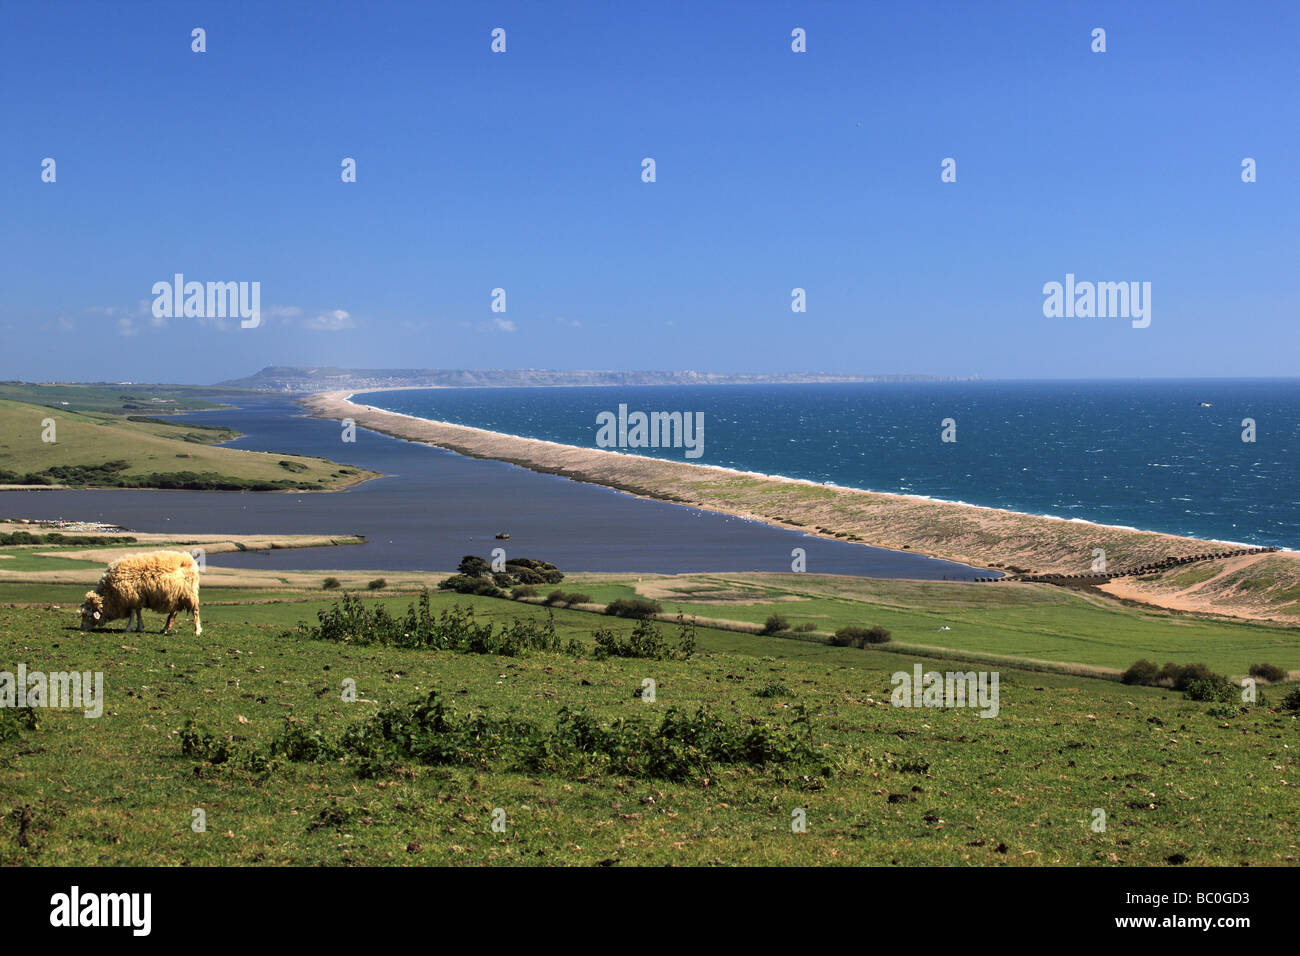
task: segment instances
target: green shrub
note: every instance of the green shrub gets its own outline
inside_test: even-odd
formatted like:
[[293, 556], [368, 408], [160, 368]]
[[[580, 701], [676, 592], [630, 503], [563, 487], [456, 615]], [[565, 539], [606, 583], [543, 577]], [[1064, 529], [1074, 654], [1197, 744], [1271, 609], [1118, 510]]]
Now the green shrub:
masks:
[[1214, 674], [1205, 663], [1197, 663], [1182, 665], [1167, 663], [1162, 668], [1158, 677], [1158, 682], [1179, 691], [1186, 691], [1190, 684], [1197, 681], [1211, 681], [1220, 675]]
[[183, 754], [218, 766], [230, 759], [233, 742], [231, 736], [221, 739], [206, 731], [191, 719], [187, 719], [180, 733], [181, 750]]
[[519, 585], [514, 588], [511, 593], [511, 597], [517, 600], [525, 598], [536, 597], [539, 593], [537, 588], [529, 585]]
[[570, 593], [557, 589], [549, 593], [543, 602], [550, 607], [555, 605], [569, 607], [578, 604], [591, 603], [591, 596], [584, 593], [574, 592]]
[[29, 705], [22, 707], [0, 707], [0, 743], [20, 738], [25, 730], [39, 730], [40, 724], [35, 709]]
[[601, 628], [592, 633], [597, 647], [593, 656], [601, 660], [612, 657], [658, 659], [687, 659], [696, 651], [695, 623], [693, 619], [689, 622], [679, 615], [679, 637], [676, 649], [670, 646], [658, 625], [647, 619], [638, 619], [629, 636], [625, 637], [611, 628]]
[[383, 577], [369, 581], [367, 586], [369, 590], [381, 590], [387, 587], [387, 582]]
[[1121, 675], [1121, 682], [1128, 685], [1155, 685], [1160, 672], [1158, 666], [1152, 661], [1144, 659], [1135, 662]]
[[768, 617], [764, 623], [761, 633], [765, 635], [775, 635], [790, 630], [790, 624], [784, 617], [777, 613], [773, 613]]
[[863, 648], [869, 645], [886, 643], [891, 640], [890, 632], [880, 625], [863, 626], [857, 625], [847, 625], [836, 631], [831, 643], [837, 646], [852, 646], [858, 648]]
[[702, 707], [693, 713], [669, 707], [658, 722], [626, 718], [603, 724], [586, 710], [561, 707], [550, 726], [481, 709], [467, 714], [457, 713], [436, 689], [422, 698], [385, 709], [334, 738], [290, 720], [271, 746], [272, 756], [299, 762], [322, 763], [341, 759], [354, 765], [361, 776], [372, 776], [397, 763], [412, 761], [431, 766], [460, 765], [482, 770], [504, 769], [530, 773], [604, 773], [633, 778], [657, 778], [680, 782], [711, 774], [718, 764], [760, 768], [812, 762], [815, 754], [810, 742], [811, 724], [806, 710], [796, 707], [790, 724], [772, 725], [749, 721], [730, 721]]
[[1294, 711], [1300, 712], [1300, 685], [1290, 691], [1282, 701], [1282, 706], [1287, 709]]
[[505, 562], [506, 571], [514, 576], [518, 583], [535, 585], [548, 584], [557, 584], [564, 579], [564, 574], [557, 569], [555, 565], [540, 560], [525, 558], [512, 558]]
[[1271, 664], [1256, 664], [1251, 666], [1249, 672], [1252, 677], [1274, 683], [1285, 681], [1288, 675], [1286, 670], [1278, 666]]
[[453, 590], [461, 594], [486, 596], [491, 597], [501, 597], [504, 593], [491, 578], [484, 576], [470, 576], [458, 574], [442, 580], [438, 585], [439, 589], [446, 590]]
[[378, 644], [402, 647], [514, 656], [532, 650], [579, 655], [583, 649], [576, 641], [562, 642], [556, 631], [553, 618], [549, 613], [545, 623], [532, 619], [515, 619], [498, 629], [491, 624], [478, 624], [471, 609], [457, 605], [435, 616], [432, 611], [429, 592], [424, 590], [415, 604], [409, 605], [405, 616], [395, 617], [380, 603], [369, 607], [355, 595], [345, 594], [342, 600], [318, 612], [316, 625], [300, 625], [296, 632], [310, 639], [363, 645]]
[[341, 583], [337, 577], [328, 577], [324, 579], [323, 588], [329, 590], [341, 588]]
[[1185, 688], [1185, 695], [1187, 699], [1205, 702], [1226, 703], [1238, 700], [1238, 688], [1227, 678], [1220, 675], [1212, 675], [1207, 678], [1197, 678], [1190, 681]]
[[615, 599], [607, 605], [604, 613], [614, 616], [639, 619], [647, 619], [662, 612], [662, 607], [658, 602], [639, 598]]
[[464, 555], [457, 568], [457, 574], [469, 577], [477, 577], [486, 575], [491, 572], [491, 566], [488, 561], [476, 555]]

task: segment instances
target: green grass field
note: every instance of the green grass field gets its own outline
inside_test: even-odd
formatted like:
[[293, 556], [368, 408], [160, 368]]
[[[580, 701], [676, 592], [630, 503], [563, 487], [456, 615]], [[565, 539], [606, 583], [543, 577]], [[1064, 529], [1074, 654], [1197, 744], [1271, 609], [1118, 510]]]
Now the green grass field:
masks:
[[[957, 652], [1123, 669], [1141, 657], [1180, 663], [1203, 662], [1224, 673], [1244, 676], [1252, 664], [1265, 662], [1300, 671], [1300, 629], [1204, 618], [1127, 605], [1047, 585], [1004, 585], [868, 580], [825, 575], [688, 575], [680, 583], [664, 582], [668, 596], [658, 598], [665, 612], [761, 625], [772, 613], [780, 614], [793, 626], [811, 622], [822, 633], [852, 624], [879, 624], [890, 630], [894, 643], [945, 648]], [[635, 595], [636, 578], [586, 578], [577, 574], [564, 582], [562, 589], [590, 594], [597, 603]]]
[[[237, 482], [269, 482], [304, 490], [331, 490], [351, 485], [374, 474], [321, 458], [248, 451], [214, 445], [238, 436], [237, 432], [159, 420], [150, 415], [122, 415], [96, 411], [78, 411], [0, 400], [0, 471], [17, 475], [38, 474], [52, 468], [92, 468], [116, 461], [124, 463], [107, 478], [147, 479], [151, 475], [185, 473], [214, 476]], [[53, 419], [53, 442], [44, 441], [49, 419]], [[48, 479], [56, 483], [63, 481], [57, 473]]]
[[[158, 635], [159, 615], [145, 614], [149, 633], [79, 632], [73, 609], [0, 609], [0, 669], [91, 670], [105, 673], [106, 714], [96, 721], [68, 711], [38, 711], [40, 725], [0, 740], [0, 864], [838, 864], [1280, 864], [1300, 858], [1296, 829], [1297, 717], [1277, 706], [1283, 688], [1265, 688], [1265, 703], [1247, 708], [1191, 702], [1172, 692], [1074, 676], [1001, 669], [999, 717], [985, 720], [969, 709], [914, 709], [889, 706], [892, 672], [955, 666], [880, 649], [860, 650], [701, 628], [697, 655], [688, 660], [594, 659], [588, 652], [596, 625], [628, 630], [632, 623], [569, 610], [554, 613], [560, 636], [582, 642], [583, 654], [531, 653], [516, 657], [330, 643], [283, 632], [338, 597], [287, 592], [284, 604], [225, 604], [239, 589], [205, 589], [204, 634], [196, 640], [184, 618], [170, 637]], [[570, 772], [525, 771], [495, 762], [441, 765], [401, 760], [368, 777], [347, 761], [210, 764], [181, 752], [180, 731], [190, 717], [242, 754], [264, 753], [290, 717], [328, 737], [365, 722], [380, 709], [420, 697], [437, 687], [455, 710], [548, 725], [563, 707], [582, 707], [602, 721], [660, 721], [668, 708], [708, 709], [745, 727], [788, 728], [801, 706], [810, 714], [812, 757], [804, 766], [727, 764], [679, 781], [612, 773], [598, 763]], [[434, 595], [435, 610], [460, 602], [496, 625], [516, 616], [544, 619], [545, 609], [509, 601]], [[953, 608], [951, 614], [986, 615], [990, 633], [1000, 629], [996, 615], [1027, 613], [1012, 602], [1008, 607]], [[29, 599], [78, 599], [81, 586], [24, 586]], [[647, 677], [658, 685], [653, 704], [633, 696]], [[356, 681], [357, 702], [341, 700], [344, 679]], [[206, 833], [190, 828], [196, 808], [206, 814]], [[806, 833], [792, 832], [795, 811], [806, 814]], [[410, 598], [376, 598], [399, 612]], [[1098, 808], [1107, 815], [1105, 832], [1092, 830]], [[491, 827], [497, 810], [504, 811], [504, 833]]]

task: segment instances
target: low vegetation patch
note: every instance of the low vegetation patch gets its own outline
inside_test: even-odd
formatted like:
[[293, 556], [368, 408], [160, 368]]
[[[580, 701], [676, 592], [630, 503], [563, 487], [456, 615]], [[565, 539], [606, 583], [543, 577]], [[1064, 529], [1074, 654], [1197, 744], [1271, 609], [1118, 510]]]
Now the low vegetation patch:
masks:
[[604, 613], [613, 616], [637, 619], [647, 619], [662, 612], [662, 607], [657, 601], [639, 598], [621, 598], [610, 602], [606, 607]]
[[878, 625], [865, 626], [859, 625], [848, 625], [837, 630], [831, 639], [830, 643], [835, 646], [850, 646], [858, 648], [864, 648], [869, 645], [883, 644], [891, 641], [891, 633], [883, 627]]
[[0, 707], [0, 745], [18, 739], [22, 736], [24, 731], [38, 730], [40, 725], [35, 709], [29, 706], [22, 707]]
[[394, 617], [381, 603], [368, 607], [355, 595], [345, 594], [340, 601], [318, 611], [318, 625], [300, 624], [296, 633], [309, 639], [363, 645], [378, 645], [513, 656], [529, 651], [548, 651], [579, 655], [582, 646], [574, 640], [564, 641], [557, 634], [553, 616], [549, 613], [545, 622], [531, 618], [516, 618], [498, 629], [492, 624], [480, 624], [475, 619], [472, 609], [456, 605], [434, 615], [426, 588], [402, 617]]
[[77, 535], [66, 535], [55, 532], [34, 534], [23, 531], [0, 533], [0, 546], [25, 545], [53, 545], [102, 546], [137, 543], [138, 538], [131, 536]]
[[590, 603], [592, 599], [591, 595], [578, 592], [566, 592], [557, 589], [547, 595], [543, 603], [549, 606], [557, 606], [570, 607], [574, 605]]
[[314, 490], [319, 488], [319, 483], [281, 479], [274, 480], [241, 478], [210, 472], [155, 472], [139, 475], [127, 475], [122, 473], [131, 466], [128, 461], [116, 460], [96, 465], [61, 465], [49, 467], [37, 472], [20, 473], [0, 468], [0, 483], [36, 486], [62, 485], [72, 487], [169, 489], [174, 490], [246, 491]]
[[1249, 672], [1250, 676], [1259, 680], [1263, 680], [1273, 683], [1284, 681], [1287, 677], [1287, 671], [1282, 668], [1275, 665], [1266, 664], [1255, 664], [1250, 667]]
[[458, 593], [491, 597], [505, 597], [507, 589], [559, 583], [565, 576], [554, 565], [536, 559], [522, 558], [511, 559], [504, 562], [504, 571], [493, 571], [491, 564], [481, 557], [474, 555], [465, 555], [457, 567], [457, 574], [442, 580], [437, 587], [443, 590], [453, 590]]
[[695, 622], [679, 617], [679, 632], [677, 646], [670, 646], [658, 625], [647, 619], [639, 619], [627, 637], [609, 628], [598, 629], [593, 634], [596, 644], [595, 656], [598, 660], [613, 657], [659, 659], [686, 659], [692, 656], [696, 648]]
[[1239, 689], [1228, 677], [1212, 672], [1205, 663], [1181, 665], [1170, 662], [1159, 668], [1151, 661], [1143, 659], [1131, 665], [1121, 676], [1121, 683], [1163, 687], [1183, 692], [1188, 699], [1205, 702], [1228, 703], [1238, 700]]
[[604, 722], [583, 708], [561, 707], [547, 724], [482, 708], [459, 714], [436, 689], [425, 696], [385, 710], [334, 735], [290, 717], [264, 752], [240, 752], [232, 738], [220, 739], [189, 720], [180, 733], [182, 754], [207, 763], [271, 771], [279, 761], [348, 764], [362, 777], [375, 777], [412, 762], [429, 766], [461, 765], [482, 770], [511, 770], [530, 773], [605, 774], [679, 782], [707, 776], [718, 766], [747, 766], [762, 769], [812, 763], [816, 753], [811, 743], [811, 721], [805, 709], [797, 707], [789, 724], [729, 720], [702, 706], [693, 712], [670, 707], [659, 720], [621, 719]]

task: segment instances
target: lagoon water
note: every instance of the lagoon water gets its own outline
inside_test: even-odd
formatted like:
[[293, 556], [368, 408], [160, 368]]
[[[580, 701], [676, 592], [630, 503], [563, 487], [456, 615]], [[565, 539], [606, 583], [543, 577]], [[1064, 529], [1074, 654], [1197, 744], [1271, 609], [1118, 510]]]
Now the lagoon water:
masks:
[[[408, 414], [579, 446], [596, 447], [596, 416], [626, 403], [629, 411], [704, 412], [704, 447], [698, 463], [1100, 523], [1266, 546], [1300, 548], [1300, 379], [1275, 380], [979, 382], [416, 390], [355, 394], [357, 402]], [[628, 449], [632, 453], [686, 461], [683, 449]], [[954, 419], [956, 442], [941, 442], [942, 422]], [[1255, 422], [1255, 442], [1242, 441], [1246, 418]]]
[[[137, 530], [162, 532], [363, 534], [366, 545], [210, 555], [211, 566], [289, 569], [451, 570], [466, 553], [488, 557], [494, 547], [504, 547], [508, 555], [549, 560], [564, 570], [663, 573], [711, 571], [790, 571], [792, 548], [806, 549], [807, 571], [862, 576], [936, 579], [972, 577], [980, 571], [928, 557], [823, 539], [710, 512], [644, 499], [498, 462], [480, 460], [358, 429], [356, 444], [342, 443], [339, 423], [305, 417], [297, 406], [285, 399], [250, 402], [237, 409], [178, 416], [185, 421], [228, 424], [247, 434], [232, 447], [325, 457], [389, 475], [342, 492], [301, 494], [130, 490], [44, 490], [0, 492], [0, 516], [104, 521]], [[497, 531], [509, 531], [509, 541], [494, 540]]]

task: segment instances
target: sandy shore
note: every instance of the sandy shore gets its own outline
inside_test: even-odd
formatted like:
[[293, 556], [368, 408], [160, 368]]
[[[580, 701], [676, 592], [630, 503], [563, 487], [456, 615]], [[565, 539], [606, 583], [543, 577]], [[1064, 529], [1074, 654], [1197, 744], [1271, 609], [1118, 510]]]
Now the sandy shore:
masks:
[[[805, 481], [558, 444], [400, 414], [349, 401], [348, 391], [318, 393], [300, 401], [314, 417], [354, 420], [357, 425], [403, 439], [422, 442], [469, 456], [509, 462], [532, 470], [605, 486], [636, 495], [684, 504], [807, 532], [887, 548], [913, 551], [979, 567], [1039, 574], [1088, 574], [1097, 548], [1105, 549], [1108, 569], [1117, 571], [1175, 557], [1241, 549], [1238, 545], [892, 494], [863, 491]], [[1198, 582], [1196, 595], [1184, 594], [1187, 588], [1161, 588], [1161, 579], [1176, 576], [1172, 572], [1132, 584], [1106, 585], [1118, 596], [1166, 607], [1273, 620], [1300, 619], [1295, 607], [1287, 609], [1269, 597], [1273, 587], [1214, 587], [1214, 581]], [[1252, 567], [1268, 563], [1270, 581], [1300, 585], [1300, 555], [1287, 552], [1231, 559], [1232, 567], [1223, 570], [1232, 580], [1249, 578]]]

